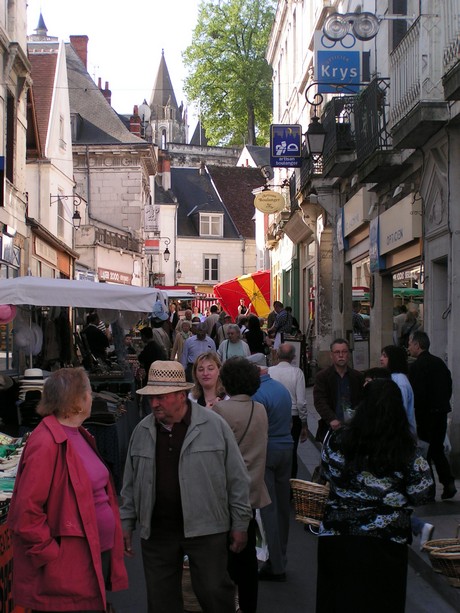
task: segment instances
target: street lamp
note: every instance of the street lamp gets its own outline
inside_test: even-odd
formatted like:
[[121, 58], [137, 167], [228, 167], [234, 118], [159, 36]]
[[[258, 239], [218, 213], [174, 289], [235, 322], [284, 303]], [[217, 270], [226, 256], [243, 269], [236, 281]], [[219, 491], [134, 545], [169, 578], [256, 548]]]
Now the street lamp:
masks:
[[58, 194], [58, 195], [50, 195], [50, 208], [55, 202], [60, 202], [71, 199], [73, 200], [74, 211], [71, 220], [73, 226], [76, 230], [80, 228], [81, 223], [82, 219], [80, 214], [78, 208], [82, 202], [84, 202], [82, 197], [75, 194], [69, 195]]
[[180, 268], [180, 262], [178, 261], [176, 261], [177, 268], [176, 271], [176, 278], [179, 279], [182, 277], [182, 272]]
[[307, 130], [304, 134], [307, 146], [308, 154], [314, 161], [318, 161], [321, 156], [322, 156], [326, 137], [326, 131], [321, 123], [317, 113], [317, 107], [321, 105], [324, 98], [322, 94], [318, 92], [314, 93], [312, 97], [309, 97], [309, 93], [312, 87], [317, 86], [318, 82], [313, 82], [307, 88], [305, 92], [305, 96], [307, 103], [313, 107], [314, 111], [314, 115], [312, 118]]

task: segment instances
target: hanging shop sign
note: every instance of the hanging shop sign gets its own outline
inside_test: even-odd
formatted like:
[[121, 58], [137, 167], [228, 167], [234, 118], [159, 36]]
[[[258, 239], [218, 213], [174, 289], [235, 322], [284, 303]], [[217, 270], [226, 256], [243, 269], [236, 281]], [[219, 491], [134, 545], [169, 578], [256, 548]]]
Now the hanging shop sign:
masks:
[[270, 164], [272, 167], [295, 168], [300, 168], [302, 164], [302, 127], [298, 124], [272, 124], [270, 128]]
[[279, 212], [285, 208], [286, 204], [285, 199], [281, 193], [270, 190], [266, 190], [256, 194], [254, 201], [254, 206], [260, 211], [265, 214], [271, 214]]
[[315, 79], [318, 83], [318, 93], [337, 93], [340, 89], [341, 93], [353, 93], [358, 91], [362, 78], [361, 73], [362, 45], [353, 34], [349, 33], [342, 40], [330, 40], [320, 31], [316, 31], [314, 40], [315, 50]]

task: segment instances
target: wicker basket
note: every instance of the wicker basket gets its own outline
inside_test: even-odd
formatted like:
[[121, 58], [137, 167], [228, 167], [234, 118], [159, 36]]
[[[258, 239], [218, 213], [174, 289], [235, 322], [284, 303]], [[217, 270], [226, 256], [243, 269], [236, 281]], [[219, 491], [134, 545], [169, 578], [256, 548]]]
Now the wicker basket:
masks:
[[300, 522], [314, 526], [319, 526], [323, 517], [325, 506], [329, 493], [329, 485], [322, 485], [307, 481], [295, 479], [290, 480], [296, 514], [295, 519]]
[[442, 573], [453, 587], [460, 587], [460, 544], [432, 550], [430, 553], [430, 559], [434, 569], [435, 565], [439, 569], [437, 572]]
[[[447, 538], [443, 539], [428, 540], [421, 549], [429, 554], [434, 551], [438, 551], [440, 549], [453, 546], [459, 546], [460, 542], [458, 538]], [[434, 571], [440, 573], [442, 572], [439, 564], [437, 559], [432, 559], [430, 554], [430, 560]]]

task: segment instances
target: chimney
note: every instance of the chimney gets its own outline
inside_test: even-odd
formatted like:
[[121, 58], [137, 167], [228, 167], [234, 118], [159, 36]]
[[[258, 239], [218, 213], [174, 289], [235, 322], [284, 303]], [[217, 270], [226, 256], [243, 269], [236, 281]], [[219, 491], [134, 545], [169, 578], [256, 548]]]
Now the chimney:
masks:
[[101, 87], [101, 79], [99, 76], [98, 81], [98, 87], [101, 92], [110, 106], [111, 106], [111, 91], [109, 88], [109, 82], [105, 81], [105, 87], [104, 91]]
[[141, 137], [141, 119], [138, 113], [138, 106], [134, 104], [133, 114], [130, 118], [130, 122], [129, 126], [130, 132], [134, 134], [139, 137]]
[[70, 35], [70, 42], [75, 51], [83, 63], [86, 69], [87, 67], [88, 45], [88, 40], [89, 40], [87, 35]]

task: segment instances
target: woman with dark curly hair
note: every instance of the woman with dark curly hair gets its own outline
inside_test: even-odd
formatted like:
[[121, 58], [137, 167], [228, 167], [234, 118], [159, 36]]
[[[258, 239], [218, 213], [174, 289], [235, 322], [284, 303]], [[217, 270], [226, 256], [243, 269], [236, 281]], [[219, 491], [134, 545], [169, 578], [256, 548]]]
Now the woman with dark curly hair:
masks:
[[220, 372], [221, 362], [217, 354], [213, 350], [199, 355], [194, 362], [192, 369], [193, 380], [195, 384], [189, 394], [189, 398], [194, 401], [203, 406], [212, 407], [214, 403], [225, 398], [225, 391], [220, 378]]
[[346, 611], [384, 613], [404, 613], [405, 606], [408, 554], [407, 544], [411, 542], [411, 505], [421, 505], [429, 500], [433, 483], [427, 462], [417, 450], [415, 439], [411, 433], [398, 386], [391, 380], [375, 379], [364, 387], [364, 398], [351, 421], [343, 427], [333, 432], [324, 444], [322, 452], [322, 467], [330, 485], [330, 492], [321, 526], [318, 547], [317, 613], [332, 613]]
[[215, 404], [213, 410], [220, 414], [231, 427], [250, 475], [250, 500], [254, 516], [249, 525], [247, 546], [241, 553], [235, 554], [229, 551], [229, 575], [237, 586], [240, 610], [246, 613], [255, 613], [257, 608], [258, 584], [258, 566], [256, 552], [256, 532], [255, 509], [264, 507], [271, 503], [264, 480], [268, 433], [268, 420], [266, 411], [263, 405], [252, 400], [251, 396], [257, 391], [260, 385], [259, 368], [245, 358], [235, 357], [228, 359], [221, 368], [221, 380], [230, 398]]

